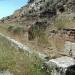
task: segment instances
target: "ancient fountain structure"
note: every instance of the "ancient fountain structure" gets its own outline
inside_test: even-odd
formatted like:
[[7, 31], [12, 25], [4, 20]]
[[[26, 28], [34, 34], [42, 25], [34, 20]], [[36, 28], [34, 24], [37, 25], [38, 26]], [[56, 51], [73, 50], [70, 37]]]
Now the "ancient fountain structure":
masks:
[[49, 66], [47, 67], [50, 67], [51, 73], [51, 75], [75, 75], [75, 59], [74, 58], [65, 56], [66, 57], [55, 58], [57, 59], [52, 59], [45, 63]]
[[54, 59], [52, 59], [46, 62], [47, 66], [49, 67], [51, 71], [51, 75], [75, 75], [75, 56], [74, 58], [75, 54], [75, 29], [63, 29], [65, 42], [64, 47], [65, 45], [64, 50], [64, 51], [67, 55], [68, 56], [64, 56]]

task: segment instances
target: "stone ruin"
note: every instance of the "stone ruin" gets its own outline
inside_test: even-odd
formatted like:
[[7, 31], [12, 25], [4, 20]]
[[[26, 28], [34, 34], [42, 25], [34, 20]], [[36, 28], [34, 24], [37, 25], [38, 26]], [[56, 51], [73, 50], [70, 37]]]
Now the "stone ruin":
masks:
[[0, 75], [12, 75], [14, 74], [10, 73], [7, 69], [6, 71], [0, 71]]
[[67, 28], [68, 29], [63, 29], [64, 37], [65, 41], [75, 42], [75, 29]]
[[52, 59], [47, 62], [46, 61], [46, 65], [50, 68], [51, 72], [51, 75], [75, 75], [75, 59], [71, 57], [63, 56], [65, 57], [55, 58], [57, 59]]

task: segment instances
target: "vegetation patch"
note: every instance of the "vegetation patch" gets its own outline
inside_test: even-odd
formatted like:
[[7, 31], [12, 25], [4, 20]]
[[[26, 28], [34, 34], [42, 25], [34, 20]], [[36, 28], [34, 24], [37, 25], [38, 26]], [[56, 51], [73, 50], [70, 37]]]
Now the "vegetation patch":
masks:
[[23, 27], [15, 26], [9, 26], [8, 29], [8, 31], [12, 32], [12, 33], [17, 35], [18, 34], [22, 34], [26, 31], [25, 30]]
[[11, 47], [11, 43], [2, 37], [0, 37], [0, 69], [1, 71], [5, 70], [9, 70], [12, 74], [13, 72], [13, 75], [47, 75], [47, 73], [45, 71], [41, 70], [41, 64], [42, 64], [40, 60], [39, 58], [38, 60], [38, 58], [34, 56], [34, 54], [30, 56], [27, 56], [26, 53], [25, 53], [22, 51], [13, 47]]

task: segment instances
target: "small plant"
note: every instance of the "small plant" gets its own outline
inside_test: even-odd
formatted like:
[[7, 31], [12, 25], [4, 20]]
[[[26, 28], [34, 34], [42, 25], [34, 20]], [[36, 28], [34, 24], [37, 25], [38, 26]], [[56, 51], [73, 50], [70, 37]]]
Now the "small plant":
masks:
[[8, 29], [8, 31], [12, 31], [14, 27], [15, 26], [9, 26]]
[[21, 32], [21, 28], [20, 27], [16, 27], [15, 29], [14, 27], [13, 33], [16, 34], [20, 34]]
[[65, 24], [65, 20], [61, 18], [62, 19], [55, 19], [54, 24], [56, 28], [57, 26], [58, 31], [59, 30], [63, 29]]
[[22, 27], [21, 27], [9, 26], [8, 29], [8, 31], [10, 31], [14, 34], [21, 34], [25, 32], [24, 28]]
[[46, 45], [46, 47], [49, 43], [47, 35], [43, 32], [39, 34], [38, 39], [38, 44], [41, 45]]

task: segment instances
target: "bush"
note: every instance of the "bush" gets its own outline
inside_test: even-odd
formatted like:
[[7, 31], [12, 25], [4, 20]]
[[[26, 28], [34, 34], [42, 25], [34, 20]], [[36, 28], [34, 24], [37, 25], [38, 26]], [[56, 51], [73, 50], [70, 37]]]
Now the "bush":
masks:
[[15, 29], [14, 27], [13, 33], [18, 34], [20, 34], [22, 30], [21, 29], [20, 27], [16, 27]]
[[9, 26], [8, 29], [8, 31], [10, 31], [15, 34], [21, 34], [25, 32], [24, 28], [22, 27], [21, 27]]
[[38, 39], [38, 44], [41, 45], [39, 44], [44, 45], [48, 45], [49, 44], [48, 39], [48, 38], [45, 33], [42, 32], [39, 36]]
[[45, 29], [43, 28], [39, 28], [38, 25], [33, 27], [28, 31], [29, 39], [30, 41], [35, 39], [36, 37], [37, 39], [37, 41], [39, 45], [41, 44], [42, 45], [46, 45], [50, 42], [48, 42], [48, 38], [45, 33]]
[[61, 18], [62, 19], [55, 19], [55, 20], [54, 24], [57, 29], [60, 30], [64, 28], [65, 24], [65, 20]]
[[8, 29], [8, 31], [12, 31], [14, 27], [15, 26], [9, 26]]

